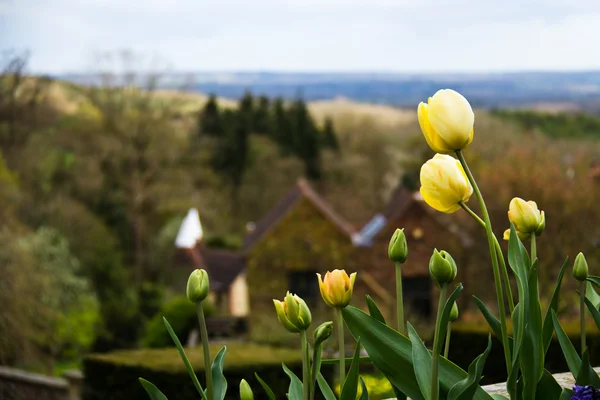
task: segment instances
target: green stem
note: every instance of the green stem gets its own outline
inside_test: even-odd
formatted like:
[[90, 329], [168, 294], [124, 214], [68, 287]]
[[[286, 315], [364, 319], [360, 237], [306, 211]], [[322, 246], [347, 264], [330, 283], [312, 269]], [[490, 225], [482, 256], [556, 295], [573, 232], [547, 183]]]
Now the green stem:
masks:
[[438, 400], [438, 392], [439, 388], [438, 375], [439, 351], [439, 343], [440, 339], [441, 339], [437, 333], [439, 330], [440, 325], [443, 311], [446, 300], [447, 290], [447, 285], [442, 283], [440, 289], [437, 313], [436, 321], [436, 325], [433, 348], [432, 353], [432, 371], [431, 394], [431, 400]]
[[308, 343], [306, 330], [302, 330], [300, 333], [301, 343], [302, 356], [303, 386], [303, 400], [309, 400], [310, 384], [309, 372], [308, 347]]
[[310, 391], [310, 400], [314, 400], [315, 395], [315, 391], [317, 383], [316, 381], [318, 374], [320, 370], [321, 360], [321, 352], [322, 344], [318, 344], [320, 345], [314, 347], [313, 351], [312, 366], [311, 382]]
[[488, 241], [488, 245], [492, 263], [495, 287], [497, 299], [501, 328], [502, 342], [504, 351], [507, 375], [510, 376], [512, 369], [510, 350], [508, 338], [505, 307], [502, 285], [498, 263], [498, 259], [496, 251], [490, 217], [482, 195], [461, 151], [457, 149], [456, 154], [472, 186], [479, 203], [485, 225], [486, 232]]
[[586, 281], [581, 281], [580, 284], [580, 323], [581, 335], [581, 354], [582, 358], [586, 347], [586, 335], [585, 312], [585, 301]]
[[342, 308], [336, 308], [336, 315], [338, 336], [339, 354], [339, 371], [340, 387], [344, 387], [343, 386], [345, 379], [345, 358], [344, 335], [344, 327], [342, 315]]
[[398, 331], [402, 334], [406, 334], [404, 315], [403, 304], [403, 290], [402, 279], [401, 264], [396, 262], [396, 291], [397, 311], [397, 315]]
[[[509, 311], [512, 315], [515, 307], [514, 304], [514, 300], [511, 287], [510, 282], [508, 275], [507, 268], [500, 243], [495, 235], [493, 235], [496, 249], [496, 254], [501, 263], [501, 267], [502, 278], [504, 285], [505, 290], [507, 294], [508, 299]], [[463, 202], [461, 200], [460, 206], [469, 214], [485, 229], [486, 226], [484, 221], [473, 211]]]
[[204, 359], [204, 365], [206, 385], [206, 392], [208, 400], [213, 400], [212, 394], [213, 392], [211, 362], [210, 351], [208, 341], [208, 335], [206, 325], [205, 317], [201, 301], [196, 303], [202, 342]]
[[531, 263], [533, 266], [533, 262], [536, 260], [537, 256], [536, 240], [536, 236], [535, 233], [531, 233]]
[[447, 360], [448, 359], [450, 343], [451, 331], [451, 322], [448, 322], [447, 327], [446, 339], [445, 341], [444, 356]]

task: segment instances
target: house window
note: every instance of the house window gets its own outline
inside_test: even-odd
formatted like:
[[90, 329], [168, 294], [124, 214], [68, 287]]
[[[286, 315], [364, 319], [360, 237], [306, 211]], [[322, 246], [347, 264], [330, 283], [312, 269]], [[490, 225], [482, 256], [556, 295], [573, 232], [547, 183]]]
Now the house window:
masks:
[[425, 277], [421, 277], [405, 278], [403, 284], [404, 298], [406, 303], [410, 309], [410, 312], [424, 318], [430, 318], [432, 315], [432, 286], [430, 278], [427, 276]]
[[296, 294], [304, 300], [309, 307], [315, 307], [320, 296], [317, 277], [316, 275], [317, 271], [313, 270], [304, 271], [293, 271], [288, 273], [288, 286], [291, 293]]

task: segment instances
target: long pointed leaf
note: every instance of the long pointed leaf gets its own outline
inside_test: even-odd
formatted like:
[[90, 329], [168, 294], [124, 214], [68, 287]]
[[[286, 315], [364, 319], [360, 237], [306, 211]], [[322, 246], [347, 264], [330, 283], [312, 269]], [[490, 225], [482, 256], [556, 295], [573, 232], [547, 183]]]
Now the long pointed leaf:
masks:
[[142, 386], [150, 397], [151, 400], [168, 400], [167, 398], [155, 385], [148, 381], [142, 378], [138, 378]]
[[411, 324], [408, 322], [408, 328], [409, 336], [412, 346], [412, 359], [414, 372], [422, 395], [427, 399], [431, 399], [432, 383], [432, 356], [425, 346], [423, 342]]
[[564, 388], [563, 387], [559, 400], [571, 400], [572, 391], [568, 389]]
[[576, 384], [581, 386], [585, 386], [590, 385], [596, 387], [600, 387], [600, 378], [591, 366], [589, 356], [589, 348], [586, 348], [583, 353], [579, 370], [576, 376]]
[[226, 345], [217, 353], [212, 365], [211, 370], [213, 381], [213, 396], [215, 400], [223, 400], [225, 397], [227, 389], [227, 381], [223, 373], [223, 365], [224, 359], [226, 352]]
[[327, 382], [321, 373], [322, 372], [319, 372], [317, 378], [317, 382], [321, 391], [321, 392], [326, 400], [337, 400], [332, 390]]
[[341, 391], [340, 400], [356, 400], [359, 381], [359, 368], [360, 346], [360, 339], [358, 339], [356, 346], [352, 363], [342, 387]]
[[366, 386], [362, 377], [360, 379], [361, 390], [362, 392], [359, 400], [369, 400], [369, 396], [367, 387]]
[[[182, 345], [177, 336], [173, 330], [171, 326], [165, 317], [163, 317], [163, 321], [168, 332], [177, 349], [189, 375], [196, 389], [203, 399], [207, 400], [206, 395], [201, 385], [189, 360], [186, 355]], [[209, 366], [204, 366], [204, 368], [209, 368]]]
[[383, 315], [378, 307], [372, 298], [368, 295], [366, 295], [366, 301], [369, 312], [369, 314], [380, 322], [386, 325], [386, 321]]
[[[373, 363], [390, 381], [396, 387], [413, 400], [423, 400], [413, 369], [412, 358], [412, 346], [410, 340], [393, 329], [385, 325], [358, 309], [350, 306], [345, 308], [342, 312], [345, 322], [352, 335], [356, 338], [360, 337], [362, 345], [371, 357]], [[440, 389], [441, 393], [447, 393], [456, 382], [465, 378], [468, 374], [457, 366], [444, 358], [441, 358], [439, 367]], [[473, 400], [490, 400], [491, 396], [482, 389], [478, 387]]]
[[543, 338], [544, 354], [547, 353], [549, 347], [551, 342], [553, 331], [554, 333], [551, 311], [557, 311], [558, 307], [560, 291], [563, 278], [568, 262], [568, 256], [564, 262], [561, 268], [558, 276], [556, 285], [552, 295], [551, 300], [545, 315], [543, 325]]
[[269, 400], [276, 400], [276, 398], [273, 392], [267, 383], [256, 373], [254, 375], [259, 382], [263, 388]]
[[290, 384], [289, 388], [288, 393], [289, 400], [302, 400], [303, 396], [303, 385], [300, 379], [282, 362], [282, 367], [284, 371], [290, 379]]
[[450, 313], [456, 299], [460, 293], [463, 289], [463, 285], [459, 283], [456, 287], [452, 293], [448, 298], [445, 303], [437, 330], [436, 334], [440, 338], [438, 342], [438, 348], [433, 350], [439, 354], [441, 352], [441, 348], [443, 344], [443, 340], [445, 336], [449, 320]]
[[560, 397], [562, 391], [562, 387], [560, 385], [549, 371], [544, 370], [542, 377], [538, 383], [537, 386], [535, 397], [536, 400], [541, 400], [556, 399]]
[[[494, 316], [480, 299], [475, 296], [473, 296], [474, 301], [482, 314], [488, 323], [494, 334], [500, 341], [502, 337], [501, 330], [501, 324], [499, 320]], [[509, 336], [508, 338], [511, 351], [513, 347], [513, 338]]]
[[592, 316], [594, 321], [599, 329], [600, 329], [600, 312], [592, 303], [589, 299], [585, 298], [585, 302], [588, 309], [588, 310]]
[[600, 276], [591, 276], [591, 275], [586, 278], [588, 282], [590, 282], [592, 283], [599, 288], [600, 288]]
[[537, 387], [537, 383], [541, 379], [544, 372], [544, 357], [543, 340], [542, 336], [543, 330], [542, 314], [539, 301], [538, 284], [538, 262], [536, 258], [531, 267], [528, 279], [529, 288], [528, 289], [529, 294], [528, 298], [529, 302], [528, 313], [526, 317], [527, 325], [522, 352], [522, 370], [524, 386], [524, 398], [535, 398], [535, 394]]
[[[338, 365], [339, 363], [339, 359], [324, 359], [320, 361], [322, 365]], [[360, 356], [359, 359], [360, 364], [366, 364], [371, 363], [371, 359], [370, 356]], [[350, 364], [353, 360], [355, 358], [351, 357], [346, 357], [345, 360], [346, 364]]]
[[468, 376], [454, 385], [449, 392], [448, 396], [448, 400], [468, 400], [472, 399], [480, 380], [481, 380], [485, 363], [492, 347], [491, 337], [488, 335], [488, 346], [484, 352], [473, 360], [468, 369]]
[[585, 297], [589, 299], [597, 309], [600, 305], [600, 297], [592, 285], [588, 280], [586, 288], [586, 293]]
[[555, 312], [553, 310], [552, 314], [553, 322], [556, 334], [563, 353], [565, 357], [568, 367], [573, 376], [575, 377], [578, 375], [579, 369], [581, 365], [581, 359], [577, 353], [575, 348], [560, 324]]

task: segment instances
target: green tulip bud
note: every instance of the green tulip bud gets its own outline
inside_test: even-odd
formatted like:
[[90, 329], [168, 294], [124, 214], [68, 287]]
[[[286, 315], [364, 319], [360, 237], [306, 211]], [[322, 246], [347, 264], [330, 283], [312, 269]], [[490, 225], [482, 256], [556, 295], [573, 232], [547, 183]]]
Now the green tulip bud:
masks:
[[330, 321], [322, 324], [314, 330], [314, 345], [315, 347], [319, 345], [330, 337], [333, 331], [333, 323], [334, 322]]
[[575, 259], [573, 270], [573, 275], [575, 279], [582, 282], [586, 280], [588, 276], [588, 265], [584, 254], [580, 252]]
[[452, 322], [456, 321], [458, 319], [459, 315], [459, 310], [456, 302], [454, 302], [449, 316], [449, 321]]
[[240, 400], [254, 400], [254, 396], [252, 391], [249, 385], [245, 379], [242, 379], [240, 383], [239, 389], [240, 393]]
[[450, 254], [443, 250], [439, 251], [435, 249], [429, 263], [429, 269], [432, 279], [441, 286], [452, 282], [456, 278], [457, 272], [457, 266]]
[[273, 300], [278, 319], [284, 328], [291, 332], [295, 333], [306, 330], [310, 326], [312, 319], [310, 310], [304, 301], [298, 296], [287, 292], [287, 293], [283, 301]]
[[190, 274], [187, 285], [186, 293], [189, 300], [194, 303], [201, 302], [208, 296], [209, 292], [209, 280], [208, 275], [206, 271], [202, 269], [196, 269]]
[[404, 233], [404, 229], [396, 229], [390, 241], [388, 249], [388, 255], [390, 260], [396, 263], [403, 263], [406, 261], [408, 253], [406, 238]]

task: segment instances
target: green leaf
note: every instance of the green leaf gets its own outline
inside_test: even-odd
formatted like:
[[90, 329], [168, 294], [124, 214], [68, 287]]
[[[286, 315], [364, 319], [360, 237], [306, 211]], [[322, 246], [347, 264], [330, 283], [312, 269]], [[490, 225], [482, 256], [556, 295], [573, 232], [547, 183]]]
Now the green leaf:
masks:
[[589, 299], [596, 308], [600, 307], [600, 297], [590, 282], [588, 280], [586, 288], [586, 295], [585, 297]]
[[576, 384], [581, 386], [585, 386], [590, 385], [596, 387], [600, 387], [600, 378], [591, 366], [589, 356], [589, 348], [586, 348], [583, 353], [583, 354], [579, 370], [576, 376]]
[[508, 258], [509, 264], [517, 276], [521, 277], [525, 281], [528, 275], [528, 271], [531, 264], [527, 251], [517, 234], [514, 224], [511, 221], [510, 226], [510, 233], [508, 249]]
[[223, 400], [225, 397], [227, 389], [227, 382], [225, 377], [223, 373], [223, 365], [224, 359], [226, 352], [226, 345], [217, 353], [212, 365], [211, 370], [213, 381], [213, 398], [216, 400]]
[[386, 324], [386, 322], [384, 317], [380, 310], [372, 298], [368, 295], [366, 295], [366, 301], [369, 312], [369, 314], [380, 322], [384, 324]]
[[[501, 324], [499, 320], [489, 311], [485, 305], [480, 299], [473, 295], [474, 300], [480, 311], [488, 323], [494, 334], [500, 341], [502, 337], [501, 330]], [[513, 337], [508, 337], [510, 347], [512, 352], [513, 344]]]
[[254, 375], [261, 385], [266, 393], [267, 396], [269, 400], [276, 400], [276, 398], [273, 392], [267, 383], [256, 373]]
[[545, 370], [544, 369], [542, 377], [537, 384], [535, 396], [535, 400], [540, 400], [557, 399], [561, 395], [562, 389], [560, 385], [549, 371]]
[[409, 336], [412, 346], [412, 358], [414, 371], [421, 393], [425, 399], [431, 399], [432, 381], [432, 356], [425, 346], [423, 342], [411, 324], [407, 323]]
[[147, 393], [149, 395], [151, 400], [168, 400], [167, 398], [155, 385], [148, 381], [142, 378], [138, 378], [141, 384]]
[[458, 296], [463, 289], [463, 285], [459, 283], [456, 287], [452, 293], [448, 298], [445, 303], [437, 330], [436, 334], [440, 338], [439, 341], [438, 348], [433, 350], [440, 354], [441, 350], [446, 332], [452, 307]]
[[577, 353], [575, 348], [568, 337], [560, 324], [555, 312], [552, 310], [552, 315], [554, 327], [558, 340], [570, 371], [575, 378], [577, 376], [581, 365], [581, 359]]
[[557, 311], [558, 307], [559, 297], [561, 286], [563, 278], [568, 262], [568, 256], [564, 262], [561, 268], [558, 276], [556, 285], [553, 293], [551, 299], [550, 303], [545, 315], [543, 325], [543, 338], [544, 354], [546, 354], [550, 345], [552, 337], [554, 331], [551, 311]]
[[[203, 399], [207, 400], [207, 397], [198, 380], [198, 379], [190, 362], [186, 355], [182, 345], [166, 318], [163, 317], [163, 321], [167, 330], [175, 345], [177, 349], [189, 375], [196, 389]], [[206, 365], [205, 368], [209, 368]]]
[[282, 362], [282, 367], [284, 371], [290, 379], [290, 384], [288, 392], [288, 396], [289, 400], [303, 400], [303, 385], [300, 379]]
[[[390, 381], [395, 387], [414, 400], [424, 400], [419, 388], [413, 368], [412, 357], [412, 345], [409, 339], [401, 334], [358, 309], [350, 306], [342, 310], [342, 314], [347, 327], [353, 336], [361, 339], [361, 344], [370, 356], [373, 363]], [[445, 395], [456, 382], [465, 378], [468, 373], [444, 358], [440, 358], [439, 371], [441, 397]], [[474, 396], [474, 400], [490, 400], [491, 396], [479, 387]]]
[[590, 282], [599, 288], [600, 288], [600, 276], [593, 276], [591, 275], [587, 277], [587, 281]]
[[524, 398], [534, 399], [538, 382], [542, 378], [544, 371], [544, 347], [542, 335], [543, 331], [542, 313], [539, 301], [538, 284], [538, 261], [536, 259], [530, 269], [528, 280], [529, 304], [526, 317], [527, 325], [525, 332], [523, 347], [521, 350], [522, 354], [522, 369], [524, 388]]
[[592, 316], [594, 321], [599, 329], [600, 329], [600, 312], [592, 303], [588, 298], [585, 298], [585, 302], [588, 309], [588, 310]]
[[484, 365], [491, 350], [492, 346], [491, 336], [488, 336], [488, 346], [484, 352], [473, 360], [468, 369], [468, 376], [464, 379], [456, 383], [450, 390], [448, 396], [448, 400], [468, 400], [472, 399], [475, 392], [482, 377]]
[[[407, 398], [407, 396], [403, 393], [394, 385], [393, 385], [391, 381], [390, 381], [394, 394], [397, 400], [406, 400]], [[389, 382], [389, 379], [388, 380]]]
[[561, 393], [560, 396], [559, 400], [571, 400], [571, 396], [573, 392], [571, 390], [564, 388], [563, 388]]
[[362, 377], [360, 379], [360, 383], [362, 392], [359, 400], [369, 400], [369, 396], [367, 387], [366, 386]]
[[[323, 359], [325, 360], [321, 360], [321, 364], [324, 365], [338, 365], [339, 363], [339, 359]], [[371, 359], [370, 356], [360, 356], [359, 359], [360, 364], [366, 364], [371, 363]], [[346, 364], [350, 364], [353, 360], [355, 358], [351, 357], [347, 357], [349, 358], [345, 358], [345, 360]]]
[[341, 391], [340, 400], [356, 400], [359, 381], [359, 368], [360, 346], [360, 339], [358, 339], [352, 363], [345, 380]]
[[491, 396], [493, 400], [509, 400], [508, 398], [502, 395], [498, 394], [492, 394]]
[[317, 382], [321, 391], [321, 392], [326, 400], [337, 400], [332, 390], [327, 382], [321, 373], [322, 372], [319, 372], [317, 378]]

